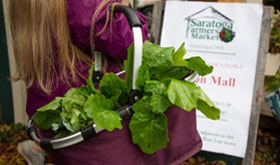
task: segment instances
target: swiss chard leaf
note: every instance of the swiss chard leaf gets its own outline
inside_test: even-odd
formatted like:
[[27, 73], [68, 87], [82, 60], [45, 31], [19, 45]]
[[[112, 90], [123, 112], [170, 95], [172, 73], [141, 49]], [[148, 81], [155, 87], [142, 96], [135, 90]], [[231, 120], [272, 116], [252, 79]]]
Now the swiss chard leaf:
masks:
[[158, 79], [161, 80], [169, 78], [179, 79], [177, 80], [183, 79], [189, 72], [190, 74], [190, 70], [185, 67], [180, 67], [176, 66], [178, 67], [173, 67], [168, 70], [164, 72], [159, 75]]
[[138, 145], [144, 153], [151, 154], [158, 150], [158, 149], [165, 148], [169, 140], [168, 136], [167, 121], [168, 120], [166, 116], [162, 113], [158, 114], [152, 112], [150, 106], [149, 101], [147, 97], [145, 97], [133, 105], [133, 109], [135, 112], [130, 121], [129, 126], [131, 132], [132, 138], [133, 143]]
[[150, 43], [151, 42], [145, 42], [143, 45], [143, 51], [142, 64], [147, 66], [149, 70], [149, 72], [151, 76], [160, 74], [170, 68], [173, 62], [173, 58], [172, 56], [175, 50], [174, 47], [160, 47], [159, 45]]
[[158, 114], [161, 113], [165, 112], [169, 106], [170, 107], [172, 105], [167, 96], [165, 92], [166, 90], [166, 86], [162, 83], [160, 81], [152, 80], [151, 81], [147, 81], [145, 87], [144, 91], [150, 95], [151, 95], [150, 98], [151, 111]]
[[99, 93], [97, 92], [99, 91], [95, 89], [92, 79], [93, 78], [92, 75], [93, 77], [94, 66], [94, 62], [93, 62], [88, 72], [89, 73], [88, 78], [86, 82], [87, 82], [87, 85], [91, 91], [95, 94]]
[[204, 76], [211, 73], [213, 70], [213, 66], [208, 66], [202, 58], [198, 56], [194, 57], [192, 57], [185, 60], [188, 62], [187, 67], [188, 68], [191, 70], [196, 71], [199, 75]]
[[42, 112], [46, 111], [55, 110], [56, 110], [61, 107], [61, 99], [60, 97], [56, 97], [55, 99], [44, 106], [36, 110]]
[[171, 65], [176, 66], [187, 66], [188, 62], [184, 60], [184, 56], [186, 53], [185, 47], [185, 43], [183, 43], [173, 55], [173, 64]]
[[93, 120], [97, 127], [102, 129], [103, 128], [109, 131], [111, 131], [117, 128], [121, 129], [122, 127], [121, 121], [122, 119], [119, 114], [115, 111], [112, 110], [113, 106], [113, 104], [112, 100], [108, 99], [106, 99], [106, 97], [102, 95], [92, 95], [88, 97], [88, 99], [85, 104], [85, 111], [87, 114], [89, 118], [93, 119]]
[[167, 92], [168, 97], [172, 104], [174, 104], [180, 107], [185, 110], [189, 111], [193, 109], [193, 108], [197, 108], [199, 110], [206, 116], [211, 119], [216, 120], [220, 118], [220, 110], [217, 108], [215, 106], [206, 94], [202, 91], [200, 87], [196, 86], [194, 83], [172, 79], [168, 87], [166, 92]]

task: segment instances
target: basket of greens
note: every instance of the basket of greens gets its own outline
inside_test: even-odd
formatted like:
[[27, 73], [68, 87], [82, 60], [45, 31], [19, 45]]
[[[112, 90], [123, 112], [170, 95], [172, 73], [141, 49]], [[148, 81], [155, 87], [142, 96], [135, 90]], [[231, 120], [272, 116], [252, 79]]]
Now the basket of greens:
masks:
[[[131, 138], [133, 143], [139, 146], [141, 150], [145, 153], [151, 154], [162, 148], [165, 148], [168, 142], [168, 132], [167, 123], [168, 117], [164, 114], [168, 108], [175, 105], [186, 111], [197, 109], [210, 119], [217, 120], [220, 116], [220, 111], [212, 102], [202, 89], [193, 82], [197, 75], [204, 76], [212, 72], [213, 67], [206, 64], [204, 60], [199, 57], [183, 58], [186, 53], [184, 43], [175, 51], [175, 47], [160, 47], [159, 45], [148, 42], [142, 43], [142, 38], [140, 38], [140, 47], [139, 42], [135, 42], [128, 49], [128, 58], [124, 63], [125, 66], [126, 80], [121, 79], [118, 74], [110, 73], [106, 73], [99, 82], [99, 89], [95, 88], [93, 81], [94, 70], [96, 63], [92, 63], [87, 81], [87, 85], [83, 85], [79, 88], [72, 88], [67, 91], [63, 97], [57, 97], [52, 101], [46, 105], [38, 109], [34, 116], [29, 121], [29, 126], [28, 131], [32, 139], [40, 144], [41, 147], [47, 150], [63, 148], [77, 144], [90, 138], [102, 131], [112, 131], [115, 129], [122, 129], [122, 120], [129, 120], [129, 129], [131, 133]], [[40, 139], [37, 135], [35, 126], [42, 130], [51, 130], [57, 135], [52, 139]], [[140, 49], [140, 59], [135, 58], [135, 54], [139, 53]]]

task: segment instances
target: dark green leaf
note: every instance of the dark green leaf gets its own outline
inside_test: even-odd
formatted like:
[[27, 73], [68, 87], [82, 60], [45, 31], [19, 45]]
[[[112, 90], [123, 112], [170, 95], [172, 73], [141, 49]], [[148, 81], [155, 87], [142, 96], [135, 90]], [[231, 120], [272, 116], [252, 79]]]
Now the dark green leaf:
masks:
[[52, 128], [52, 124], [55, 123], [56, 123], [61, 120], [60, 115], [60, 111], [58, 110], [54, 110], [50, 111], [38, 111], [34, 114], [33, 119], [37, 125], [37, 127], [43, 130], [51, 129]]
[[100, 82], [99, 86], [100, 88], [101, 94], [105, 95], [108, 98], [112, 98], [112, 101], [113, 99], [115, 105], [114, 109], [118, 108], [127, 104], [128, 102], [128, 87], [127, 87], [125, 82], [119, 77], [113, 73], [106, 73]]
[[190, 71], [190, 70], [185, 67], [173, 67], [168, 70], [159, 75], [159, 80], [162, 80], [168, 78], [172, 78], [180, 80], [181, 79], [185, 77]]

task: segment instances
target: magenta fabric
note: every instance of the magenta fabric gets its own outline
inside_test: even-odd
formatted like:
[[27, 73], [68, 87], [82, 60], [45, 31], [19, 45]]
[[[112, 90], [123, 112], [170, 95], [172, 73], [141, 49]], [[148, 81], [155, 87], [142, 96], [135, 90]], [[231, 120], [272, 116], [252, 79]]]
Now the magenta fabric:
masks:
[[[128, 127], [129, 120], [123, 121], [123, 129], [110, 132], [104, 131], [92, 138], [84, 142], [64, 149], [54, 150], [49, 153], [53, 161], [57, 165], [133, 165], [157, 165], [178, 164], [200, 151], [202, 144], [201, 139], [196, 128], [196, 111], [187, 112], [175, 106], [171, 106], [166, 112], [168, 118], [169, 142], [166, 148], [158, 151], [154, 154], [149, 155], [142, 153], [138, 146], [133, 144], [131, 140], [131, 136]], [[107, 27], [102, 34], [94, 38], [96, 47], [96, 50], [100, 51], [110, 56], [107, 72], [118, 72], [117, 68], [113, 64], [114, 59], [126, 59], [126, 52], [127, 48], [132, 42], [132, 32], [123, 14], [116, 14], [113, 21], [112, 27]], [[89, 37], [91, 22], [91, 18], [101, 0], [67, 0], [67, 10], [71, 39], [74, 44], [89, 55], [90, 50]], [[57, 96], [63, 96], [70, 87], [75, 87], [79, 88], [82, 84], [86, 84], [86, 81], [79, 77], [77, 82], [73, 82], [69, 87], [65, 82], [60, 81], [50, 97], [41, 90], [37, 88], [36, 83], [28, 89], [27, 104], [27, 112], [30, 117], [35, 113], [37, 109], [51, 101]], [[106, 13], [104, 10], [98, 15], [95, 26], [97, 31], [101, 30], [105, 22]], [[142, 13], [137, 13], [143, 25], [143, 39], [146, 39], [148, 31], [146, 20]], [[77, 64], [77, 68], [83, 76], [88, 77], [88, 72], [89, 66]]]
[[86, 141], [80, 143], [76, 145], [50, 152], [52, 158], [56, 165], [128, 165], [177, 165], [200, 151], [202, 144], [200, 137], [196, 129], [196, 111], [187, 112], [175, 106], [171, 106], [166, 112], [168, 118], [169, 142], [166, 148], [160, 150], [153, 154], [145, 154], [140, 150], [138, 146], [132, 143], [131, 136], [128, 127], [129, 120], [123, 121], [123, 126], [122, 130], [117, 129], [111, 132], [104, 131]]

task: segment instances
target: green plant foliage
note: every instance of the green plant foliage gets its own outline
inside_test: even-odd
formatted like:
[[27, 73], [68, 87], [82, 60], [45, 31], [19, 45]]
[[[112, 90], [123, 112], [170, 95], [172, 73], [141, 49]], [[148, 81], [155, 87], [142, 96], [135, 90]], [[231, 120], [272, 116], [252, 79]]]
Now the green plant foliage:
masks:
[[[275, 14], [273, 14], [272, 20], [271, 31], [269, 48], [269, 52], [273, 55], [278, 55], [280, 52], [280, 12], [278, 9]], [[279, 68], [275, 76], [265, 76], [264, 87], [265, 85], [265, 90], [268, 92], [274, 91], [275, 89], [279, 88], [280, 84], [280, 68]]]
[[274, 15], [273, 14], [272, 21], [272, 25], [271, 29], [270, 42], [269, 51], [272, 53], [280, 53], [280, 12], [278, 9]]
[[[214, 120], [220, 119], [220, 110], [216, 107], [202, 90], [192, 82], [187, 82], [183, 79], [192, 70], [203, 76], [212, 72], [213, 67], [208, 65], [199, 57], [194, 57], [186, 59], [183, 58], [186, 51], [183, 43], [176, 52], [174, 47], [170, 47], [164, 48], [146, 41], [143, 46], [143, 53], [142, 64], [139, 68], [136, 83], [136, 88], [143, 92], [143, 97], [132, 106], [134, 113], [131, 118], [129, 126], [133, 143], [138, 145], [144, 153], [151, 154], [160, 149], [165, 148], [169, 140], [168, 135], [167, 123], [168, 119], [164, 113], [171, 105], [176, 105], [187, 111], [190, 111], [195, 108], [199, 110], [207, 117]], [[117, 128], [122, 129], [121, 118], [117, 111], [119, 108], [128, 104], [128, 94], [131, 89], [133, 53], [133, 43], [128, 49], [128, 58], [125, 62], [126, 76], [126, 82], [113, 73], [106, 73], [101, 80], [97, 91], [92, 82], [92, 75], [94, 62], [89, 70], [89, 76], [87, 80], [87, 85], [83, 85], [79, 88], [70, 88], [63, 97], [56, 97], [53, 101], [42, 107], [35, 113], [34, 120], [40, 129], [51, 129], [57, 133], [56, 137], [64, 136], [81, 130], [94, 123], [97, 128], [112, 131]]]
[[[158, 150], [163, 148], [167, 145], [168, 139], [168, 132], [166, 124], [166, 120], [167, 118], [164, 113], [171, 105], [176, 105], [187, 111], [190, 111], [195, 108], [199, 110], [207, 117], [211, 119], [216, 120], [220, 118], [220, 111], [212, 102], [204, 92], [192, 82], [186, 82], [182, 79], [192, 70], [203, 76], [212, 72], [214, 67], [208, 65], [199, 57], [193, 57], [186, 59], [183, 58], [186, 52], [183, 42], [177, 51], [172, 47], [163, 48], [158, 45], [147, 42], [145, 42], [143, 46], [143, 56], [142, 65], [139, 71], [137, 80], [140, 85], [138, 85], [139, 90], [144, 91], [144, 97], [132, 107], [135, 113], [133, 115], [129, 124], [133, 143], [138, 145], [144, 153], [152, 154]], [[131, 55], [128, 56], [127, 65], [131, 60]], [[128, 81], [132, 78], [128, 75], [126, 76]], [[142, 76], [144, 72], [146, 76]]]

